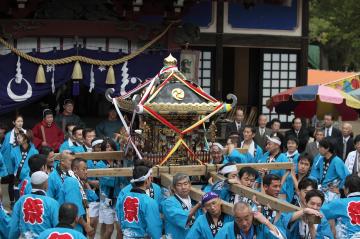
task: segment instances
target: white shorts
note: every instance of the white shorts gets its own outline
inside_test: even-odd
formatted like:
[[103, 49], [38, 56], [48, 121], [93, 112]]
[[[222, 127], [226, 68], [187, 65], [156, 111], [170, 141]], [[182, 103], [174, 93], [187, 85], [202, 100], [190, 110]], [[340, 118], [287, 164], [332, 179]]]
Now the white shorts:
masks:
[[115, 209], [111, 207], [108, 207], [105, 203], [101, 202], [100, 201], [99, 219], [99, 223], [107, 224], [108, 225], [113, 224], [116, 220], [117, 222], [116, 212], [115, 214]]
[[99, 212], [100, 202], [90, 202], [89, 205], [89, 214], [91, 218], [97, 217], [99, 216]]

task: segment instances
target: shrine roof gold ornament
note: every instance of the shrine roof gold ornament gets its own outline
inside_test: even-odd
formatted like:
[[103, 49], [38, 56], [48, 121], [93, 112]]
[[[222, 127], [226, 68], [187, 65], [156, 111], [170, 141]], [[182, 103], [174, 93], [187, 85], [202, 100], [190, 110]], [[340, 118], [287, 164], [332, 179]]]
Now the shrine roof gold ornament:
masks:
[[170, 52], [169, 56], [164, 59], [164, 66], [176, 66], [177, 64], [177, 59], [173, 57], [171, 53]]

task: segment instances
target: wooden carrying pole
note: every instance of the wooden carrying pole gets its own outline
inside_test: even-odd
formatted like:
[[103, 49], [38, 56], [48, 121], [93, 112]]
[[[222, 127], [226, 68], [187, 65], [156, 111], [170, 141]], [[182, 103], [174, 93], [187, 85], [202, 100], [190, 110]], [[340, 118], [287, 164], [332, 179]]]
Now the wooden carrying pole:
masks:
[[[250, 199], [254, 196], [256, 196], [256, 199], [261, 205], [268, 206], [278, 211], [285, 212], [297, 211], [301, 210], [301, 208], [287, 202], [278, 199], [250, 188], [244, 186], [239, 184], [231, 184], [230, 187], [230, 191], [236, 194], [242, 195]], [[314, 215], [308, 215], [307, 217], [316, 224], [320, 224], [321, 222], [321, 218]], [[221, 180], [225, 180], [225, 178], [211, 171], [210, 175], [216, 179]]]
[[[217, 174], [217, 170], [223, 165], [197, 165], [175, 166], [157, 166], [153, 167], [153, 177], [160, 177], [162, 186], [168, 187], [172, 185], [172, 175], [179, 173], [184, 173], [190, 176], [197, 176], [210, 174], [215, 180], [225, 180], [223, 176]], [[257, 191], [239, 184], [233, 184], [229, 187], [231, 192], [242, 195], [251, 199], [255, 195], [258, 202], [263, 205], [268, 206], [275, 210], [287, 212], [300, 210], [301, 208], [298, 207], [286, 202]], [[88, 169], [88, 177], [115, 176], [131, 177], [133, 169], [131, 168], [110, 168], [106, 169]], [[293, 163], [261, 163], [257, 164], [237, 164], [237, 168], [240, 169], [244, 167], [251, 167], [257, 169], [266, 169], [270, 170], [281, 169], [291, 169]], [[204, 192], [196, 188], [192, 187], [190, 196], [195, 200], [200, 201]], [[222, 210], [226, 213], [231, 215], [233, 205], [223, 201]]]
[[[105, 152], [89, 152], [75, 153], [73, 157], [80, 158], [87, 160], [122, 160], [124, 156], [124, 152], [122, 151], [111, 151], [107, 152], [103, 151]], [[54, 158], [58, 159], [61, 155], [61, 153], [56, 153], [54, 156]]]
[[[218, 165], [210, 164], [205, 165], [196, 165], [174, 166], [157, 166], [153, 167], [153, 177], [159, 177], [163, 173], [168, 173], [172, 175], [178, 173], [184, 173], [190, 176], [199, 176], [206, 175], [211, 172], [217, 172], [222, 165], [223, 164], [216, 164]], [[115, 176], [123, 176], [128, 177], [132, 176], [132, 168], [109, 168], [107, 169], [88, 169], [88, 177]], [[261, 163], [241, 164], [237, 164], [237, 168], [240, 169], [244, 167], [251, 167], [255, 169], [265, 169], [272, 170], [287, 169], [291, 169], [293, 163], [289, 162], [290, 163]], [[81, 154], [75, 154], [76, 157]], [[87, 154], [92, 154], [90, 153], [84, 153]]]
[[[253, 196], [256, 196], [256, 200], [262, 205], [268, 206], [266, 205], [268, 205], [273, 209], [280, 211], [288, 212], [293, 211], [297, 211], [301, 209], [300, 207], [295, 206], [291, 204], [268, 195], [242, 185], [238, 184], [231, 184], [230, 187], [230, 191], [236, 194], [238, 194], [246, 197], [252, 200]], [[213, 172], [209, 173], [214, 179], [221, 180], [225, 180], [225, 178]]]
[[[160, 177], [161, 179], [161, 185], [166, 187], [169, 188], [171, 187], [173, 179], [173, 176], [167, 173], [162, 173]], [[193, 200], [198, 201], [198, 202], [201, 201], [202, 197], [205, 193], [199, 189], [192, 187], [191, 189], [190, 196]], [[221, 199], [222, 204], [222, 208], [221, 208], [223, 212], [229, 215], [233, 215], [233, 205], [229, 203], [222, 200]]]

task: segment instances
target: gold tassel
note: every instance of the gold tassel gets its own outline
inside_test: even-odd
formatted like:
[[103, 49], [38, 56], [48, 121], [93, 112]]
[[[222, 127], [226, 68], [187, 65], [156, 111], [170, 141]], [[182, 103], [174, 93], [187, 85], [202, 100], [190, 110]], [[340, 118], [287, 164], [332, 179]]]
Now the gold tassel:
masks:
[[46, 83], [46, 79], [44, 69], [42, 65], [39, 65], [36, 76], [35, 81], [35, 83], [41, 84]]
[[80, 63], [78, 62], [80, 61], [76, 61], [75, 65], [74, 63], [74, 67], [72, 75], [71, 79], [72, 78], [74, 80], [80, 80], [84, 77], [83, 76]]
[[114, 71], [113, 66], [110, 66], [108, 70], [106, 78], [106, 82], [104, 82], [108, 85], [115, 85], [116, 83], [115, 79], [115, 75]]

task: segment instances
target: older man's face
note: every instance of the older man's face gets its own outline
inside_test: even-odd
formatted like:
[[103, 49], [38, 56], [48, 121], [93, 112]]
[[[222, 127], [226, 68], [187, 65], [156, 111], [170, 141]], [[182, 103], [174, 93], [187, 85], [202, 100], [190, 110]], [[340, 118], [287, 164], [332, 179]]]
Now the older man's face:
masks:
[[324, 117], [324, 123], [325, 127], [331, 127], [333, 123], [332, 116], [326, 115]]
[[342, 133], [343, 137], [347, 137], [351, 134], [352, 130], [352, 129], [351, 125], [347, 124], [344, 124], [342, 127]]
[[253, 214], [249, 208], [245, 208], [242, 210], [236, 210], [234, 213], [234, 220], [235, 222], [241, 230], [242, 231], [246, 233], [249, 232], [253, 222]]
[[244, 115], [243, 111], [239, 109], [239, 110], [236, 111], [235, 120], [236, 122], [241, 123], [244, 119]]
[[302, 123], [300, 119], [298, 118], [294, 120], [293, 127], [296, 131], [299, 131], [301, 129], [302, 125]]
[[260, 115], [258, 121], [259, 127], [264, 128], [266, 127], [267, 121], [267, 117], [263, 115]]
[[206, 210], [210, 215], [217, 215], [221, 214], [221, 202], [219, 198], [215, 198], [209, 201], [204, 204], [204, 207]]
[[218, 147], [217, 146], [213, 146], [211, 149], [210, 154], [215, 164], [221, 163], [223, 154], [222, 150]]
[[175, 191], [180, 197], [185, 198], [189, 196], [191, 188], [191, 184], [189, 180], [185, 179], [178, 181], [175, 186]]
[[269, 141], [268, 144], [268, 149], [270, 153], [276, 153], [280, 148], [281, 147], [277, 144], [273, 142]]

